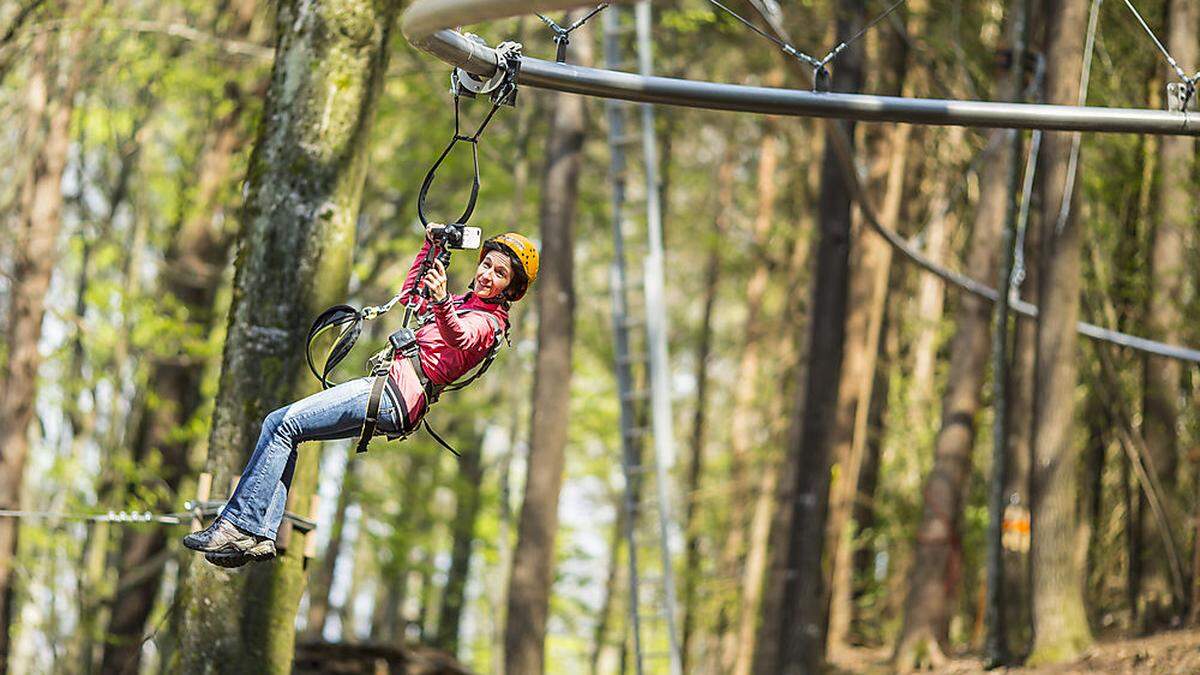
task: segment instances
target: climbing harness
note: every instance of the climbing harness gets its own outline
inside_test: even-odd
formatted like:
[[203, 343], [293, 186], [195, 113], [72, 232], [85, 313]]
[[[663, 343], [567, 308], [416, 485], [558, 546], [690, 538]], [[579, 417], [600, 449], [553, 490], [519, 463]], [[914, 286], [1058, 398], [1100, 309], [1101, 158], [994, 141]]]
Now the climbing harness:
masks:
[[[424, 177], [417, 201], [418, 216], [423, 226], [431, 226], [425, 211], [425, 201], [439, 167], [460, 141], [471, 145], [473, 169], [471, 192], [464, 210], [455, 222], [436, 228], [433, 242], [419, 264], [416, 286], [411, 291], [401, 328], [390, 335], [386, 346], [368, 359], [366, 371], [373, 380], [365, 418], [355, 451], [362, 454], [377, 431], [381, 398], [386, 387], [397, 405], [398, 433], [388, 435], [389, 440], [405, 439], [417, 428], [407, 428], [408, 415], [403, 398], [390, 382], [389, 371], [393, 360], [399, 356], [408, 358], [426, 394], [426, 409], [432, 406], [443, 392], [459, 390], [474, 382], [487, 371], [507, 338], [507, 327], [488, 313], [488, 319], [494, 328], [492, 346], [475, 373], [468, 378], [445, 385], [435, 385], [424, 371], [420, 363], [415, 332], [409, 325], [422, 298], [427, 297], [427, 290], [419, 285], [436, 260], [449, 267], [450, 249], [463, 248], [467, 222], [475, 207], [480, 186], [478, 140], [500, 106], [515, 106], [522, 45], [507, 41], [497, 47], [497, 74], [485, 80], [457, 68], [451, 74], [454, 115], [454, 133], [451, 140]], [[322, 312], [311, 325], [306, 342], [306, 359], [310, 370], [326, 390], [335, 385], [329, 375], [350, 352], [361, 334], [364, 323], [389, 312], [406, 295], [402, 290], [383, 305], [365, 307], [360, 310], [345, 304], [335, 305]], [[492, 107], [472, 135], [461, 132], [460, 96], [472, 98], [480, 94], [491, 95]], [[313, 344], [324, 332], [338, 330], [319, 370], [313, 356]], [[456, 456], [461, 456], [422, 419], [425, 429], [445, 448]], [[426, 312], [416, 317], [422, 325], [434, 319]], [[459, 314], [476, 310], [456, 310]], [[481, 43], [477, 36], [467, 36]]]

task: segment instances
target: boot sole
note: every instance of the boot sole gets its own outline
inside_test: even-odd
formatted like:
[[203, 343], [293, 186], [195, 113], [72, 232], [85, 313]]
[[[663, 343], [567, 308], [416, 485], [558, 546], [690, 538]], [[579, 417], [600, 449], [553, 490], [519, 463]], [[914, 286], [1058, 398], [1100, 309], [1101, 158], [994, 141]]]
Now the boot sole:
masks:
[[227, 541], [216, 547], [207, 546], [190, 542], [186, 536], [182, 542], [186, 548], [199, 552], [207, 554], [230, 555], [240, 555], [248, 553], [262, 554], [261, 547], [270, 540], [255, 541], [252, 537], [247, 536], [243, 538], [231, 541]]
[[277, 554], [273, 542], [267, 540], [245, 551], [231, 551], [209, 552], [205, 553], [205, 560], [215, 565], [226, 568], [233, 568], [240, 567], [250, 562], [261, 562], [275, 558]]

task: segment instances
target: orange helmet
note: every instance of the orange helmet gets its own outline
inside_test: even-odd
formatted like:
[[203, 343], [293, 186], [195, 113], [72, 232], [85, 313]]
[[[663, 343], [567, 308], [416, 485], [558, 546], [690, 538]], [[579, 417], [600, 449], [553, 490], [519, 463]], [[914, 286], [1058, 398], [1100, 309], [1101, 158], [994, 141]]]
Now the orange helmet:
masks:
[[507, 292], [511, 300], [516, 301], [522, 298], [530, 285], [536, 280], [539, 267], [539, 253], [533, 242], [519, 233], [509, 232], [488, 239], [480, 249], [480, 262], [489, 250], [497, 250], [508, 254], [517, 265], [517, 270], [521, 273], [514, 276]]

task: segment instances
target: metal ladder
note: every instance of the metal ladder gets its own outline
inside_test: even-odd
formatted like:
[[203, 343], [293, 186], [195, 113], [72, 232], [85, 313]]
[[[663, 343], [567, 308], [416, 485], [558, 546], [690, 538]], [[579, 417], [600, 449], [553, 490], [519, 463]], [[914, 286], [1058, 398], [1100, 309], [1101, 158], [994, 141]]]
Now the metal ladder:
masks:
[[[605, 102], [610, 154], [614, 256], [610, 277], [616, 376], [619, 390], [623, 472], [625, 477], [625, 535], [629, 573], [629, 622], [637, 674], [648, 672], [682, 675], [682, 664], [675, 622], [676, 599], [669, 541], [673, 529], [668, 471], [673, 461], [673, 438], [663, 285], [663, 258], [657, 168], [658, 156], [652, 106], [610, 99]], [[607, 69], [624, 70], [632, 66], [622, 58], [630, 26], [623, 6], [612, 4], [604, 14], [604, 50]], [[640, 151], [643, 171], [645, 236], [640, 243], [631, 225], [636, 219], [636, 208], [626, 208], [638, 199], [628, 191], [630, 171], [627, 155]], [[650, 75], [650, 5], [644, 0], [635, 6], [636, 50], [638, 71]], [[641, 244], [643, 283], [631, 283], [626, 264]], [[654, 453], [648, 456], [643, 447], [648, 430], [653, 433]], [[635, 318], [629, 303], [641, 300], [644, 318]], [[649, 411], [651, 429], [644, 425]]]

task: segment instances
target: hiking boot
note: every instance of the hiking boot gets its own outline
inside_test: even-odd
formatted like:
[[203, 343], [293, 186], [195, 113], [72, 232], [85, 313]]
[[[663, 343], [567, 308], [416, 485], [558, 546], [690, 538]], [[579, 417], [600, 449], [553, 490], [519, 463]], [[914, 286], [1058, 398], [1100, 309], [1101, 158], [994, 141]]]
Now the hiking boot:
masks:
[[245, 565], [250, 562], [258, 562], [273, 559], [277, 555], [273, 539], [264, 538], [251, 548], [243, 552], [210, 552], [205, 554], [205, 560], [211, 564], [226, 568], [237, 568]]
[[183, 538], [183, 543], [186, 547], [200, 552], [227, 555], [236, 555], [245, 554], [257, 556], [275, 557], [274, 542], [269, 538], [246, 533], [225, 519], [218, 517], [209, 527], [202, 531], [190, 534]]

